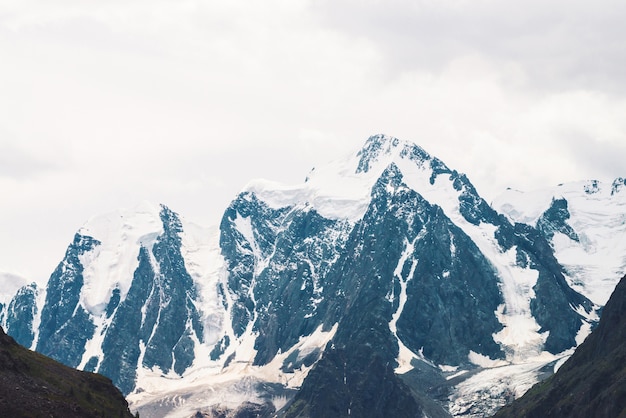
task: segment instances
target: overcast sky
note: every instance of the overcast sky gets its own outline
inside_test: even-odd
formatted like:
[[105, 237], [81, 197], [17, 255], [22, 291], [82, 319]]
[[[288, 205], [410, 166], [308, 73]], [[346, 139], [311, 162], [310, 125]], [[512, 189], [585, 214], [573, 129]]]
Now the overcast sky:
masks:
[[626, 173], [626, 1], [550, 0], [499, 1], [493, 0], [264, 0], [166, 0], [52, 1], [2, 0], [0, 8], [0, 269], [40, 281], [46, 279], [61, 259], [76, 230], [91, 216], [120, 208], [131, 208], [144, 200], [166, 204], [184, 216], [201, 224], [217, 223], [230, 200], [254, 177], [294, 184], [302, 181], [312, 166], [359, 149], [369, 135], [383, 133], [415, 142], [456, 170], [466, 173], [488, 202], [507, 186], [528, 190], [579, 179], [611, 180]]

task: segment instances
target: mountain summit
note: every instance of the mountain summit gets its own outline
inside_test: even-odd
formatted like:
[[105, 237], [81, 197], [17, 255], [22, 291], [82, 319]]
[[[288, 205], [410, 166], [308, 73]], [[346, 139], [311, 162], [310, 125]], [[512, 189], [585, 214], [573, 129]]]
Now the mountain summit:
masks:
[[142, 415], [163, 416], [249, 412], [301, 416], [485, 416], [526, 391], [587, 336], [596, 320], [599, 306], [577, 291], [555, 253], [554, 239], [568, 233], [567, 222], [547, 210], [541, 224], [521, 223], [487, 205], [466, 176], [451, 169], [416, 144], [380, 134], [369, 138], [357, 153], [312, 170], [302, 184], [287, 186], [265, 181], [253, 181], [228, 205], [218, 227], [206, 228], [191, 223], [167, 207], [144, 204], [134, 210], [94, 217], [77, 233], [45, 289], [18, 292], [11, 302], [24, 307], [19, 315], [0, 317], [10, 333], [20, 328], [30, 346], [69, 365], [108, 375]]

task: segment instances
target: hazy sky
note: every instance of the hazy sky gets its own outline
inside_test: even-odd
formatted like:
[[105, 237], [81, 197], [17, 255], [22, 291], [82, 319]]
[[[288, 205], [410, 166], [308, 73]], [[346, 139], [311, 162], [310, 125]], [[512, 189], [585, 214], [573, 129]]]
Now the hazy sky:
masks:
[[203, 224], [217, 223], [230, 200], [252, 179], [261, 177], [293, 184], [302, 181], [312, 166], [359, 149], [369, 135], [383, 133], [415, 142], [456, 170], [466, 173], [487, 201], [507, 186], [525, 190], [581, 179], [611, 180], [626, 173], [626, 2], [576, 0], [414, 0], [264, 0], [174, 0], [52, 1], [2, 0], [0, 10], [0, 269], [34, 280], [46, 279], [60, 260], [75, 231], [91, 216], [119, 208], [131, 208], [144, 200], [166, 204], [187, 218]]

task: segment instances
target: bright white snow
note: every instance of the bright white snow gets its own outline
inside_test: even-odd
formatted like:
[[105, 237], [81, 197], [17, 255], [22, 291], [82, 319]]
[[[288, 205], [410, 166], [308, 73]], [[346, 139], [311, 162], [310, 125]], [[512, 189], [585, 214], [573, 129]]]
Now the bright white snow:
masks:
[[415, 242], [422, 237], [418, 235], [412, 243], [405, 240], [405, 249], [394, 271], [394, 276], [400, 281], [401, 291], [399, 297], [399, 304], [397, 309], [392, 316], [392, 319], [389, 324], [390, 329], [396, 338], [399, 346], [398, 365], [395, 370], [395, 373], [402, 374], [412, 369], [411, 360], [418, 357], [409, 349], [408, 349], [397, 335], [397, 322], [401, 315], [407, 300], [407, 293], [406, 295], [407, 284], [413, 277], [418, 263], [418, 259], [411, 259], [411, 267], [407, 277], [402, 277], [402, 271], [407, 260], [413, 255]]
[[128, 292], [134, 273], [138, 265], [138, 256], [141, 245], [151, 250], [156, 238], [163, 232], [162, 224], [159, 215], [160, 209], [148, 202], [144, 202], [132, 210], [121, 210], [92, 218], [79, 230], [80, 234], [89, 236], [101, 242], [93, 251], [87, 252], [80, 257], [81, 263], [85, 269], [83, 273], [84, 281], [80, 299], [86, 310], [95, 316], [101, 316], [111, 296], [111, 292], [116, 287], [120, 289], [120, 294], [122, 301]]
[[524, 222], [534, 225], [543, 212], [549, 208], [553, 199], [566, 199], [571, 217], [567, 222], [580, 238], [577, 242], [560, 233], [556, 233], [551, 241], [558, 260], [566, 269], [566, 277], [573, 288], [586, 296], [598, 305], [604, 305], [621, 277], [626, 273], [626, 189], [622, 187], [614, 191], [610, 184], [597, 181], [580, 181], [561, 185], [556, 187], [535, 192], [524, 193], [519, 191], [508, 190], [493, 201], [494, 207], [516, 222]]

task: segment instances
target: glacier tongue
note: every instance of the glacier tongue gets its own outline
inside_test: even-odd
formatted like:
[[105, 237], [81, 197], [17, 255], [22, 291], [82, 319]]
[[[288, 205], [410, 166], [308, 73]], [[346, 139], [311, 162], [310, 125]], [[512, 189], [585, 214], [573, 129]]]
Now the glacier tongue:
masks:
[[146, 369], [142, 371], [140, 379], [141, 388], [127, 396], [132, 409], [137, 409], [144, 415], [155, 417], [188, 417], [200, 410], [206, 410], [213, 406], [234, 410], [246, 401], [261, 404], [270, 402], [277, 411], [284, 406], [288, 399], [292, 398], [295, 390], [300, 387], [312, 366], [301, 365], [297, 370], [286, 373], [283, 370], [285, 362], [292, 357], [297, 361], [298, 356], [305, 357], [316, 350], [322, 349], [333, 337], [336, 331], [336, 325], [330, 331], [323, 331], [320, 326], [311, 336], [303, 338], [288, 351], [279, 355], [270, 363], [262, 366], [256, 366], [251, 363], [254, 356], [243, 356], [226, 366], [200, 359], [195, 363], [194, 367], [178, 378], [165, 378], [160, 374]]

